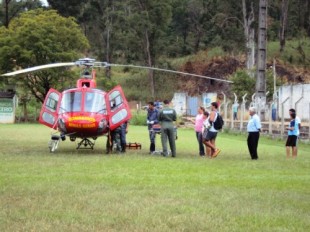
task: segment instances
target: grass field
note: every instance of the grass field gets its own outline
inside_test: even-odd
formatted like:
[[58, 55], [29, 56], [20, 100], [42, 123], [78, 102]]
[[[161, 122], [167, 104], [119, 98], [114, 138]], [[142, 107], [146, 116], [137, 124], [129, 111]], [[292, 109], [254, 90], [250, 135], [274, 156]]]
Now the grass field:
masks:
[[[222, 151], [216, 159], [207, 159], [198, 157], [196, 140], [192, 129], [178, 129], [177, 152], [177, 159], [148, 155], [148, 136], [146, 127], [130, 126], [127, 142], [138, 142], [142, 144], [142, 150], [130, 150], [124, 155], [104, 155], [105, 137], [98, 139], [94, 150], [75, 150], [76, 144], [68, 141], [62, 142], [55, 154], [49, 152], [47, 145], [50, 135], [50, 130], [42, 125], [32, 124], [0, 125], [1, 146], [0, 156], [0, 231], [282, 231], [310, 231], [310, 145], [300, 144], [298, 159], [288, 161], [285, 156], [284, 142], [261, 138], [259, 145], [259, 161], [251, 161], [247, 151], [245, 135], [220, 134], [217, 142]], [[160, 141], [158, 137], [156, 142], [160, 147]]]

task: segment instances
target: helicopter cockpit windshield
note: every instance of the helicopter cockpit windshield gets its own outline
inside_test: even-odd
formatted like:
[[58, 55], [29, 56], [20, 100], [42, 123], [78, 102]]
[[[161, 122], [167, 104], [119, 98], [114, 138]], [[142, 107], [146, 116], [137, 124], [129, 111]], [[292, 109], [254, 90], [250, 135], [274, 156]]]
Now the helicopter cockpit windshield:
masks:
[[103, 95], [95, 92], [86, 92], [85, 97], [84, 111], [87, 112], [96, 113], [100, 113], [105, 114], [106, 112], [106, 107]]
[[60, 109], [60, 113], [73, 112], [77, 112], [81, 111], [82, 107], [82, 92], [68, 92], [64, 94], [61, 101]]
[[78, 91], [74, 91], [76, 92], [70, 92], [64, 93], [64, 94], [61, 101], [60, 109], [60, 113], [75, 112], [81, 112], [83, 106], [84, 112], [97, 113], [105, 114], [106, 112], [106, 107], [103, 95], [99, 93], [93, 92], [85, 92], [84, 101], [83, 103], [82, 99], [83, 93]]

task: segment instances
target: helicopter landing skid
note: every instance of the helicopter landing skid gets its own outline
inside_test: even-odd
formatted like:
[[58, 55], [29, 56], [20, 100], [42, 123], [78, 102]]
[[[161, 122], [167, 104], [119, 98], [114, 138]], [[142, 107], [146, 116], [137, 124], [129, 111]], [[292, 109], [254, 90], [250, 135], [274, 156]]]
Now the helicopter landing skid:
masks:
[[87, 138], [83, 138], [78, 144], [77, 148], [75, 149], [93, 149], [93, 148], [95, 144], [95, 143], [91, 141]]
[[59, 142], [61, 138], [61, 137], [57, 135], [53, 135], [52, 134], [51, 139], [48, 143], [48, 147], [51, 153], [52, 153], [58, 148]]

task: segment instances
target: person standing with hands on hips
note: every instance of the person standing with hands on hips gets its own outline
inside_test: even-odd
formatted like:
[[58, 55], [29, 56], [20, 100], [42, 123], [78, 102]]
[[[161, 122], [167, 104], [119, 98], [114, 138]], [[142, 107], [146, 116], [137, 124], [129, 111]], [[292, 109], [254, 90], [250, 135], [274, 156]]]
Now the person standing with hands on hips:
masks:
[[154, 130], [153, 131], [153, 126], [158, 124], [158, 113], [159, 113], [155, 106], [154, 102], [150, 102], [148, 103], [147, 118], [147, 123], [149, 132], [150, 144], [150, 154], [153, 154], [155, 151], [155, 144], [156, 134]]
[[160, 110], [158, 117], [158, 121], [160, 122], [161, 126], [161, 139], [163, 150], [163, 156], [168, 156], [167, 143], [167, 138], [169, 141], [169, 143], [172, 154], [172, 157], [176, 157], [176, 156], [175, 135], [173, 122], [176, 121], [177, 117], [176, 112], [173, 108], [170, 108], [169, 103], [171, 103], [167, 100], [164, 100], [164, 106], [162, 110]]
[[258, 144], [261, 128], [261, 124], [259, 116], [256, 114], [256, 110], [254, 107], [250, 107], [249, 109], [249, 113], [250, 117], [249, 121], [247, 125], [247, 130], [248, 134], [247, 143], [249, 152], [252, 160], [257, 160], [258, 158], [257, 150]]

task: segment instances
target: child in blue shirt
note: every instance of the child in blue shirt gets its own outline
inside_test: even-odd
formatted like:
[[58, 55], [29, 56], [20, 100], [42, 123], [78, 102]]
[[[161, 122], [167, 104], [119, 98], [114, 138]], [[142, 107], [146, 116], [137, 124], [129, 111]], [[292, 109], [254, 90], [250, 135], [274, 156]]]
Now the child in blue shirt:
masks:
[[296, 119], [296, 115], [297, 114], [293, 113], [291, 114], [290, 115], [291, 119], [289, 127], [287, 127], [288, 131], [288, 137], [286, 143], [286, 154], [287, 158], [290, 158], [290, 151], [292, 148], [292, 158], [294, 158], [294, 160], [297, 156], [297, 144], [299, 125], [297, 124], [299, 124], [297, 120]]

